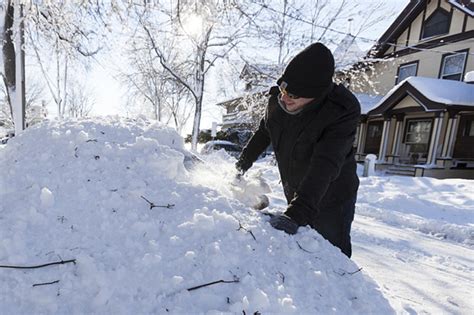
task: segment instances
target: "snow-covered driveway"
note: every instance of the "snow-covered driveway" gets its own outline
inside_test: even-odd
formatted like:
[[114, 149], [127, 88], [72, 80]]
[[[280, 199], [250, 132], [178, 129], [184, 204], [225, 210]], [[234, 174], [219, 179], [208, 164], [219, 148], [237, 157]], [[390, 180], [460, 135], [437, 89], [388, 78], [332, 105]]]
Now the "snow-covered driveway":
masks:
[[399, 226], [392, 226], [364, 215], [358, 215], [353, 226], [353, 260], [378, 283], [386, 297], [398, 313], [417, 314], [471, 314], [474, 309], [474, 279], [473, 275], [474, 259], [474, 252], [472, 248]]

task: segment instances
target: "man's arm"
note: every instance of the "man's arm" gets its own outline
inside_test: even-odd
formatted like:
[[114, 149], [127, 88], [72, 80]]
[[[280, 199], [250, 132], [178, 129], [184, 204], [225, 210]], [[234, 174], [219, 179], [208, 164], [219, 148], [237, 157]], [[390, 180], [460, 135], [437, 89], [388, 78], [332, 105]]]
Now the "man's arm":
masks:
[[337, 121], [328, 126], [316, 144], [311, 159], [311, 164], [307, 173], [297, 190], [294, 197], [285, 213], [293, 219], [300, 225], [308, 225], [312, 216], [312, 211], [317, 211], [320, 202], [326, 193], [329, 186], [338, 176], [345, 162], [347, 155], [351, 154], [356, 129], [360, 114], [358, 111], [354, 110], [339, 118]]
[[247, 144], [243, 150], [236, 164], [238, 170], [244, 173], [248, 170], [257, 159], [259, 155], [263, 153], [266, 148], [267, 148], [271, 141], [267, 130], [266, 129], [264, 119], [262, 119], [260, 123], [259, 127]]

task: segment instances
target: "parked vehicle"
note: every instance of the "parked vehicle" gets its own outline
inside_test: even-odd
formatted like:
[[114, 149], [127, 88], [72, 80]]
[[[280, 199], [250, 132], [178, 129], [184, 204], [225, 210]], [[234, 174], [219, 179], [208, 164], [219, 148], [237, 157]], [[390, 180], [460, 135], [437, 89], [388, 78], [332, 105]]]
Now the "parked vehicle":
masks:
[[228, 154], [237, 158], [240, 154], [242, 148], [238, 145], [229, 141], [221, 140], [215, 140], [211, 141], [208, 141], [204, 146], [201, 151], [201, 154], [209, 154], [213, 152], [221, 150], [225, 150]]
[[0, 138], [0, 144], [6, 144], [10, 138], [13, 138], [15, 134], [14, 131], [11, 131], [7, 133], [4, 137]]

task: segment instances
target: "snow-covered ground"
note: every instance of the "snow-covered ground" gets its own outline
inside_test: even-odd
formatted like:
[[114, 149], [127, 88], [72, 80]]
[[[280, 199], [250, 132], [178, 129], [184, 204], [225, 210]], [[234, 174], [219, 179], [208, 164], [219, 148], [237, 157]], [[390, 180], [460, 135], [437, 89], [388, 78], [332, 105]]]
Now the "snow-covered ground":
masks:
[[[474, 181], [380, 176], [362, 178], [353, 231], [353, 260], [349, 260], [312, 230], [302, 227], [294, 237], [272, 229], [265, 216], [251, 209], [252, 198], [242, 198], [241, 189], [254, 196], [266, 191], [258, 178], [263, 178], [271, 188], [269, 211], [284, 211], [286, 205], [280, 185], [278, 171], [270, 158], [260, 160], [247, 174], [243, 184], [233, 185], [233, 159], [223, 152], [201, 157], [205, 160], [188, 172], [190, 154], [184, 148], [181, 138], [171, 130], [143, 120], [95, 120], [53, 122], [31, 128], [0, 149], [0, 265], [26, 266], [75, 259], [75, 262], [36, 269], [18, 269], [0, 268], [0, 304], [2, 314], [35, 313], [237, 313], [354, 314], [404, 314], [471, 314], [474, 310]], [[197, 288], [192, 288], [221, 280], [228, 281]], [[151, 208], [146, 199], [160, 207]]]
[[380, 177], [362, 178], [357, 208], [357, 214], [353, 230], [354, 250], [353, 260], [378, 282], [387, 298], [398, 312], [410, 314], [473, 314], [474, 307], [474, 180], [450, 179], [440, 180], [429, 178], [394, 177]]
[[[222, 163], [201, 163], [192, 171], [188, 171], [190, 155], [184, 148], [181, 138], [172, 130], [144, 120], [97, 119], [77, 121], [49, 122], [29, 128], [0, 149], [0, 305], [2, 314], [71, 313], [126, 314], [169, 313], [207, 314], [235, 313], [358, 314], [393, 313], [390, 305], [372, 279], [313, 230], [303, 227], [296, 236], [289, 236], [270, 227], [267, 217], [235, 199], [237, 186], [231, 184], [235, 174], [231, 160], [221, 158]], [[62, 263], [33, 269], [7, 268], [44, 265], [55, 262]], [[260, 185], [250, 178], [247, 182], [248, 191]]]

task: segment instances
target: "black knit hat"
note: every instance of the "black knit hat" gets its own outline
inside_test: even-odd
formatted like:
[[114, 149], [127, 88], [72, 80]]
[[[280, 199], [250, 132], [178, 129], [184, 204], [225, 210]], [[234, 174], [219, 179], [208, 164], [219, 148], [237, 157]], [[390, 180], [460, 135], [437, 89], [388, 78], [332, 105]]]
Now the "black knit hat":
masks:
[[276, 83], [286, 89], [287, 92], [301, 97], [312, 98], [318, 98], [327, 93], [329, 88], [332, 84], [332, 79], [334, 72], [334, 59], [332, 53], [327, 47], [320, 43], [314, 43], [303, 50], [292, 59], [287, 66], [281, 78]]

